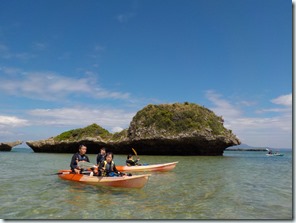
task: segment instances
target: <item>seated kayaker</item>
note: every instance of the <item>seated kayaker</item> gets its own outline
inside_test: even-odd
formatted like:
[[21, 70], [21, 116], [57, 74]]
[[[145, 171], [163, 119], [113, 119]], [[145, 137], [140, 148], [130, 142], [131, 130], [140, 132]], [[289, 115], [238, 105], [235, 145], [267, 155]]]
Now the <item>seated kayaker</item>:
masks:
[[141, 165], [137, 162], [141, 159], [137, 158], [136, 160], [133, 160], [133, 156], [134, 155], [130, 154], [127, 156], [126, 165], [128, 166], [132, 166]]
[[86, 162], [90, 162], [88, 156], [86, 155], [87, 147], [83, 145], [80, 145], [79, 147], [79, 151], [73, 155], [71, 161], [70, 165], [72, 172], [78, 173], [78, 175], [81, 171], [81, 169], [78, 165], [78, 162], [81, 161]]
[[[87, 155], [86, 156], [87, 147], [83, 145], [80, 145], [79, 147], [79, 151], [73, 155], [71, 161], [70, 165], [72, 172], [79, 174], [84, 170], [78, 166], [78, 162], [82, 161], [83, 162], [90, 162], [90, 161]], [[97, 169], [92, 169], [94, 173], [97, 173]]]
[[116, 168], [116, 166], [113, 160], [114, 156], [112, 152], [108, 152], [106, 155], [106, 157], [105, 161], [102, 162], [99, 167], [101, 175], [102, 176], [119, 176], [124, 175], [124, 173], [120, 173]]

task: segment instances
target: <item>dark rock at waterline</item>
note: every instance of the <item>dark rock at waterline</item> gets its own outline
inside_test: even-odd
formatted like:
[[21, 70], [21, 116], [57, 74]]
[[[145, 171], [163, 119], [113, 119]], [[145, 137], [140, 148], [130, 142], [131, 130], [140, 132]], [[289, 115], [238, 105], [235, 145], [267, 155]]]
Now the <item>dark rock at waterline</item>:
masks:
[[86, 145], [88, 149], [87, 153], [97, 153], [101, 147], [105, 147], [116, 154], [128, 154], [132, 152], [131, 148], [135, 148], [139, 155], [223, 155], [223, 151], [228, 147], [241, 144], [239, 140], [230, 130], [226, 129], [223, 125], [224, 120], [220, 117], [215, 115], [211, 110], [196, 104], [188, 103], [176, 103], [174, 104], [149, 105], [142, 109], [135, 115], [128, 128], [119, 133], [112, 134], [98, 125], [93, 124], [84, 128], [71, 130], [54, 137], [44, 140], [25, 142], [36, 152], [71, 153], [77, 152], [79, 145], [82, 144]]
[[0, 151], [11, 151], [13, 147], [20, 145], [24, 142], [19, 140], [18, 141], [10, 142], [0, 142]]

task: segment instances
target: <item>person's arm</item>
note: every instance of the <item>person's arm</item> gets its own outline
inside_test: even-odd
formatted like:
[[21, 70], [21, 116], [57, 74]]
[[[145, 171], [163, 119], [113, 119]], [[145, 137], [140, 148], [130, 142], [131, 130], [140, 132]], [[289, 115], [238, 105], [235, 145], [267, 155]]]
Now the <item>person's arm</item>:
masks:
[[137, 158], [135, 162], [134, 160], [135, 165], [137, 165], [139, 160], [141, 160]]
[[105, 169], [104, 162], [100, 162], [99, 165], [99, 171], [101, 172], [102, 176], [104, 176], [106, 172]]
[[72, 171], [75, 171], [73, 170], [77, 168], [77, 162], [76, 155], [75, 153], [72, 157], [70, 165]]
[[116, 167], [115, 163], [114, 162], [113, 170], [115, 173], [119, 173], [119, 172]]
[[96, 159], [97, 166], [100, 162], [99, 161], [99, 154], [97, 154]]

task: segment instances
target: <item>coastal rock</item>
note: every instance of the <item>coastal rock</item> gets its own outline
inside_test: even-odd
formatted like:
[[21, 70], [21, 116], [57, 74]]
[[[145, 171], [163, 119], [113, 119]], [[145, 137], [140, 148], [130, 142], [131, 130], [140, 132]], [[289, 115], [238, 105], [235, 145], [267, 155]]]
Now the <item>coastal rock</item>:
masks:
[[223, 155], [223, 152], [227, 147], [240, 144], [239, 139], [233, 134], [231, 130], [224, 128], [223, 123], [224, 122], [223, 118], [215, 115], [211, 110], [193, 103], [176, 104], [149, 105], [137, 113], [133, 119], [128, 130], [128, 136], [133, 147], [138, 148], [139, 153], [152, 155], [156, 154], [161, 155]]
[[80, 145], [86, 145], [88, 149], [86, 153], [98, 153], [99, 149], [104, 146], [108, 145], [102, 141], [90, 137], [85, 139], [77, 140], [67, 140], [57, 141], [53, 138], [50, 138], [45, 140], [31, 141], [27, 141], [26, 143], [29, 147], [33, 149], [34, 152], [40, 152], [59, 153], [74, 153], [78, 151], [79, 144]]
[[140, 155], [223, 155], [223, 151], [228, 147], [240, 144], [240, 140], [229, 130], [223, 126], [223, 118], [215, 115], [211, 110], [199, 105], [185, 102], [185, 103], [166, 104], [156, 105], [148, 105], [137, 113], [133, 118], [128, 129], [126, 129], [119, 133], [112, 134], [98, 125], [93, 124], [84, 128], [71, 130], [46, 140], [32, 141], [25, 142], [36, 152], [73, 153], [77, 152], [79, 145], [84, 144], [88, 149], [87, 153], [98, 153], [99, 149], [103, 146], [117, 154], [126, 154], [131, 153], [131, 148], [135, 148]]
[[104, 146], [107, 146], [108, 141], [113, 137], [113, 134], [109, 133], [107, 130], [96, 124], [92, 124], [84, 128], [82, 128], [66, 131], [55, 137], [52, 137], [48, 139], [35, 141], [27, 141], [26, 143], [29, 147], [33, 149], [34, 152], [41, 152], [64, 153], [74, 153], [78, 151], [78, 146], [82, 144], [88, 147], [87, 153], [98, 153], [99, 149]]
[[19, 141], [9, 142], [3, 142], [1, 143], [0, 141], [0, 151], [11, 151], [13, 147], [14, 147], [23, 143], [23, 141], [17, 140]]

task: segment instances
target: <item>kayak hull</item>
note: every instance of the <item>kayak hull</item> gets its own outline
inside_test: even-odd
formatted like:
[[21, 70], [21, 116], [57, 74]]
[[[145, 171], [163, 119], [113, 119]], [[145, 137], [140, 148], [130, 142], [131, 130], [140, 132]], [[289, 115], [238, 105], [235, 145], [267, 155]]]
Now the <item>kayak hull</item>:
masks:
[[127, 171], [125, 172], [139, 172], [143, 171], [160, 172], [164, 172], [169, 171], [175, 168], [178, 162], [178, 161], [176, 162], [167, 163], [161, 164], [148, 165], [134, 166], [116, 166], [117, 170], [121, 172]]
[[111, 177], [107, 177], [91, 176], [88, 174], [76, 174], [72, 172], [70, 171], [72, 170], [62, 170], [60, 171], [59, 171], [58, 175], [61, 179], [73, 181], [86, 183], [93, 184], [101, 186], [115, 187], [128, 188], [140, 188], [144, 187], [147, 182], [149, 178], [150, 174], [140, 175], [129, 176]]

